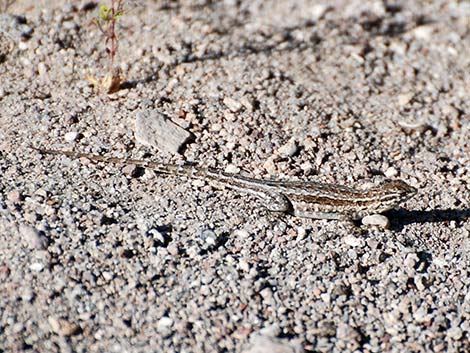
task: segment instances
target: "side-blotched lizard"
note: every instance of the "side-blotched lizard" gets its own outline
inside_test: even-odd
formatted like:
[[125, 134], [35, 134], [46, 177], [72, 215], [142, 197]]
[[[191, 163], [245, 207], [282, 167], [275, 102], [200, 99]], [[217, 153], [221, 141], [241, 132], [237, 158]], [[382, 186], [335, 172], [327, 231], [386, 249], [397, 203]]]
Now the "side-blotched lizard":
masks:
[[358, 220], [368, 215], [380, 213], [393, 209], [401, 203], [415, 195], [417, 190], [403, 181], [399, 180], [387, 180], [376, 186], [365, 189], [355, 188], [334, 184], [320, 183], [308, 181], [289, 181], [257, 179], [192, 165], [175, 165], [158, 163], [150, 161], [134, 159], [123, 159], [70, 151], [37, 148], [30, 146], [34, 149], [44, 154], [63, 155], [74, 159], [85, 158], [95, 162], [114, 163], [120, 163], [146, 167], [161, 173], [200, 179], [242, 192], [254, 195], [263, 200], [266, 207], [269, 211], [287, 213], [298, 217], [320, 219], [345, 220]]

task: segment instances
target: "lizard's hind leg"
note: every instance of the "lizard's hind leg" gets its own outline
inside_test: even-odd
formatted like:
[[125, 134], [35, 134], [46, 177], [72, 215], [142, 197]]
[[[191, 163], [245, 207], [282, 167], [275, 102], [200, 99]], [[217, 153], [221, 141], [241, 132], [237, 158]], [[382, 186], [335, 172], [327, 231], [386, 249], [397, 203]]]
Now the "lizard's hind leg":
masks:
[[265, 207], [271, 212], [290, 213], [294, 210], [291, 203], [287, 197], [284, 194], [280, 193], [266, 193], [263, 199], [265, 203]]

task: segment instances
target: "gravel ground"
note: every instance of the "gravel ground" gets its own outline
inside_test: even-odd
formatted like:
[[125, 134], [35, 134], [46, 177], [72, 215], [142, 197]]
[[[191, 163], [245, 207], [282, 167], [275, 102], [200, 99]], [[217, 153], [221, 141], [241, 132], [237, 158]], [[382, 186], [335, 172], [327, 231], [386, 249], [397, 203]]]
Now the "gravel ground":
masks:
[[[0, 19], [0, 352], [14, 352], [470, 352], [470, 204], [470, 3], [466, 1], [334, 1], [218, 0], [145, 1], [130, 5], [119, 23], [119, 63], [126, 81], [125, 88], [110, 96], [96, 94], [85, 79], [86, 74], [102, 75], [106, 64], [103, 38], [91, 21], [98, 11], [92, 2], [16, 1]], [[161, 177], [150, 170], [42, 155], [28, 148], [28, 144], [122, 157], [136, 157], [171, 163], [192, 162], [260, 177], [295, 178], [351, 184], [383, 176], [402, 179], [419, 189], [419, 195], [387, 214], [391, 222], [390, 230], [326, 220], [309, 220], [271, 214], [253, 197], [178, 177]], [[167, 153], [135, 142], [135, 116], [142, 111], [158, 111], [195, 136], [179, 153]]]

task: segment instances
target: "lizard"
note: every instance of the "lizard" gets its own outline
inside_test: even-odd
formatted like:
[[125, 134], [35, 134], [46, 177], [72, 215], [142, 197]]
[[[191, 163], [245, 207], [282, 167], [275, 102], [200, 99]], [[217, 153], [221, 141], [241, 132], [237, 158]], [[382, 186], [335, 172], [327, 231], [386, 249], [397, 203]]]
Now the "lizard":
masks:
[[166, 164], [140, 159], [124, 159], [71, 151], [40, 148], [29, 146], [42, 154], [61, 155], [74, 159], [84, 158], [96, 162], [133, 165], [151, 169], [159, 173], [199, 179], [240, 192], [250, 194], [263, 200], [265, 206], [269, 211], [285, 213], [302, 218], [323, 219], [344, 221], [349, 220], [359, 220], [366, 216], [385, 212], [392, 209], [417, 194], [417, 189], [398, 179], [393, 180], [387, 179], [375, 186], [365, 189], [329, 183], [322, 183], [311, 181], [298, 181], [263, 179], [253, 178], [238, 174], [229, 173], [210, 168], [206, 168], [195, 165], [184, 164], [180, 165]]

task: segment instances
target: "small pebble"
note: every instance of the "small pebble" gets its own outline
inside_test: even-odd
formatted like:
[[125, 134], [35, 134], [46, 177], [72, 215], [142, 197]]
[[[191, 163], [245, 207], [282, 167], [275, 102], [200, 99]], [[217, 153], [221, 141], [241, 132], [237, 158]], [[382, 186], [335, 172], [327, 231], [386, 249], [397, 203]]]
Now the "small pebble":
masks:
[[29, 288], [23, 292], [21, 296], [21, 299], [25, 302], [31, 303], [36, 296], [35, 292], [31, 289]]
[[363, 246], [365, 242], [364, 241], [363, 239], [350, 235], [343, 239], [346, 244], [352, 247], [354, 247]]
[[297, 227], [297, 238], [300, 239], [304, 239], [306, 237], [307, 233], [306, 229], [303, 227]]
[[242, 258], [243, 259], [240, 259], [238, 264], [240, 268], [241, 269], [246, 272], [249, 272], [250, 268], [250, 266], [249, 264], [246, 260]]
[[52, 331], [57, 334], [61, 336], [71, 336], [78, 333], [81, 329], [80, 326], [74, 323], [70, 323], [70, 322], [64, 319], [60, 318], [56, 318], [52, 316], [48, 316], [48, 321]]
[[274, 156], [270, 156], [263, 164], [263, 168], [270, 174], [274, 174], [276, 171], [275, 157]]
[[22, 200], [23, 199], [21, 193], [17, 190], [10, 190], [12, 191], [8, 192], [7, 197], [8, 200], [14, 203], [20, 203]]
[[448, 105], [444, 105], [441, 109], [443, 115], [450, 117], [454, 119], [457, 119], [459, 115], [459, 111], [451, 105], [447, 104]]
[[250, 233], [247, 230], [243, 229], [238, 229], [237, 231], [236, 229], [234, 233], [235, 237], [238, 237], [242, 239], [246, 239], [250, 237]]
[[114, 278], [114, 274], [112, 272], [108, 271], [102, 271], [102, 275], [103, 277], [106, 281], [110, 281]]
[[177, 256], [179, 253], [179, 249], [177, 244], [173, 243], [172, 243], [168, 245], [167, 249], [169, 254], [173, 256]]
[[392, 178], [397, 176], [398, 172], [394, 167], [390, 167], [384, 172], [386, 173], [384, 173], [387, 178]]
[[65, 141], [70, 142], [72, 142], [76, 140], [79, 134], [77, 131], [73, 131], [66, 133], [64, 136]]
[[418, 256], [414, 253], [411, 253], [407, 255], [404, 261], [404, 265], [407, 267], [412, 268], [416, 267], [415, 266], [419, 261], [419, 260]]
[[399, 121], [398, 123], [402, 129], [406, 131], [407, 132], [411, 132], [415, 131], [420, 133], [424, 133], [426, 131], [431, 128], [431, 126], [425, 122], [411, 122], [413, 123], [403, 121]]
[[231, 174], [238, 174], [240, 172], [240, 168], [232, 164], [230, 164], [225, 168], [225, 172]]
[[252, 112], [254, 109], [254, 103], [249, 97], [245, 96], [243, 97], [242, 97], [241, 101], [240, 101], [243, 106], [250, 112]]
[[448, 337], [449, 337], [454, 340], [459, 340], [462, 338], [463, 334], [462, 329], [458, 326], [452, 326], [447, 332]]
[[278, 153], [282, 156], [291, 157], [296, 154], [299, 148], [299, 147], [296, 141], [294, 140], [290, 140], [289, 142], [282, 146], [278, 149]]
[[398, 105], [403, 107], [404, 106], [408, 104], [413, 98], [414, 97], [414, 93], [405, 93], [397, 96], [397, 101]]
[[159, 320], [157, 324], [157, 328], [165, 328], [170, 326], [173, 325], [173, 320], [170, 318], [166, 316], [164, 316]]
[[45, 64], [46, 63], [40, 62], [38, 65], [37, 69], [40, 76], [42, 77], [46, 76], [47, 72], [47, 68]]
[[414, 28], [411, 32], [415, 39], [423, 40], [426, 41], [430, 40], [434, 29], [432, 25], [423, 25], [415, 28]]
[[147, 233], [153, 237], [153, 239], [157, 241], [162, 244], [165, 244], [166, 240], [165, 235], [157, 230], [157, 229], [152, 228], [154, 229], [147, 230], [149, 231]]
[[310, 13], [311, 19], [312, 21], [316, 21], [320, 20], [327, 11], [329, 9], [329, 5], [323, 4], [314, 4], [310, 9]]
[[261, 329], [259, 333], [265, 336], [276, 337], [280, 335], [281, 333], [281, 328], [280, 328], [278, 323], [277, 323], [270, 325]]
[[357, 341], [360, 337], [360, 336], [356, 329], [345, 323], [341, 322], [339, 323], [338, 324], [336, 333], [338, 339], [352, 342]]
[[201, 232], [201, 237], [207, 245], [212, 246], [214, 246], [217, 242], [217, 235], [211, 230], [205, 230]]
[[390, 225], [390, 223], [389, 219], [385, 216], [378, 214], [373, 214], [375, 215], [370, 215], [366, 216], [362, 219], [362, 223], [363, 225], [374, 226], [378, 226], [384, 229], [388, 229]]
[[29, 267], [32, 271], [39, 272], [40, 272], [44, 269], [44, 265], [43, 264], [39, 262], [34, 262], [36, 263], [32, 263]]
[[172, 330], [174, 322], [172, 319], [166, 316], [160, 318], [157, 323], [156, 326], [157, 331], [166, 336], [170, 335], [173, 330]]
[[18, 43], [18, 48], [20, 51], [24, 51], [28, 49], [29, 47], [28, 43], [26, 42], [22, 42], [24, 41]]
[[223, 101], [224, 104], [228, 107], [231, 112], [235, 113], [241, 110], [241, 109], [243, 105], [238, 101], [230, 97], [225, 97]]

